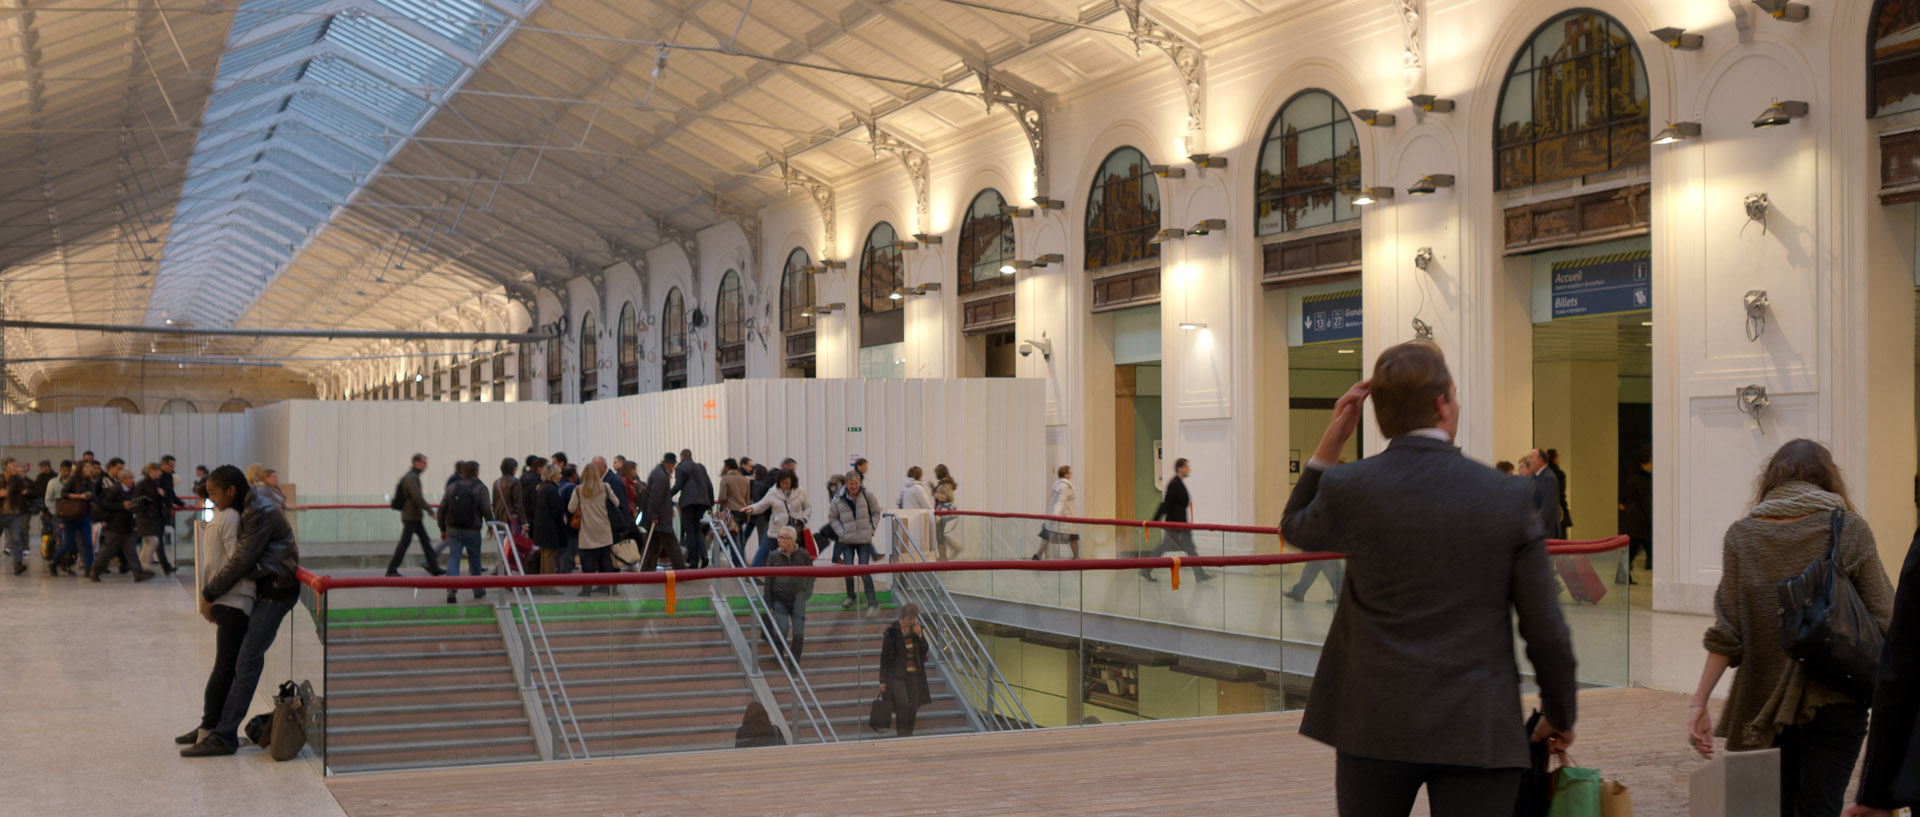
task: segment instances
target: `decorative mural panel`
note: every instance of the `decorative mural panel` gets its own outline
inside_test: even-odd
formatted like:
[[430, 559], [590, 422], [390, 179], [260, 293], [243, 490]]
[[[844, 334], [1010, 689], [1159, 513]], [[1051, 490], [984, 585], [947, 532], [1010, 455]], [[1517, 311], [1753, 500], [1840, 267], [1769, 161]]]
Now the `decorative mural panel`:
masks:
[[814, 276], [805, 271], [811, 262], [805, 249], [795, 248], [788, 256], [782, 276], [781, 291], [781, 327], [783, 332], [789, 333], [814, 329], [815, 319], [809, 310], [810, 306], [814, 305], [816, 296]]
[[1610, 17], [1590, 11], [1575, 11], [1558, 16], [1542, 26], [1515, 59], [1500, 100], [1495, 139], [1498, 190], [1576, 177], [1647, 162], [1649, 146], [1648, 117], [1649, 95], [1644, 65], [1626, 30]]
[[1880, 0], [1872, 16], [1872, 53], [1869, 58], [1870, 90], [1870, 116], [1879, 116], [1920, 109], [1920, 3], [1915, 0]]
[[862, 253], [859, 271], [860, 293], [860, 314], [865, 315], [893, 311], [902, 308], [902, 301], [893, 299], [891, 295], [903, 286], [900, 251], [895, 244], [899, 236], [889, 223], [881, 222], [871, 230]]
[[1159, 246], [1150, 242], [1161, 226], [1161, 204], [1157, 181], [1145, 156], [1134, 147], [1122, 147], [1109, 155], [1098, 170], [1089, 195], [1085, 227], [1085, 268], [1089, 270], [1159, 258]]
[[960, 233], [958, 267], [960, 272], [959, 289], [962, 294], [1012, 286], [1015, 278], [1002, 272], [1002, 267], [1011, 264], [1016, 258], [1016, 241], [1012, 216], [1000, 212], [1005, 203], [1004, 197], [995, 189], [986, 189], [977, 194], [968, 208]]
[[1264, 235], [1358, 219], [1359, 211], [1351, 202], [1361, 185], [1361, 157], [1354, 124], [1342, 102], [1322, 90], [1301, 91], [1281, 107], [1267, 132], [1256, 177], [1257, 232]]

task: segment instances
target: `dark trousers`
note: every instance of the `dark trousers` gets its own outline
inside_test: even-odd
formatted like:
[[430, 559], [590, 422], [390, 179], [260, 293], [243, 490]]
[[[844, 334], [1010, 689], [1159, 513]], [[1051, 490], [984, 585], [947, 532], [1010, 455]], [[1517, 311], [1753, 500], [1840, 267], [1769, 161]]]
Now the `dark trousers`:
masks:
[[140, 560], [138, 550], [139, 539], [132, 531], [122, 532], [102, 529], [99, 550], [95, 553], [94, 565], [91, 571], [94, 575], [105, 574], [112, 559], [119, 556], [123, 561], [123, 565], [132, 566], [142, 573], [146, 571]]
[[7, 537], [7, 549], [14, 565], [24, 565], [28, 549], [27, 538], [28, 516], [24, 514], [0, 514], [0, 528], [5, 530]]
[[235, 659], [233, 678], [222, 710], [221, 719], [210, 737], [217, 737], [230, 745], [238, 745], [238, 730], [249, 710], [264, 668], [264, 658], [276, 638], [280, 624], [292, 607], [294, 599], [276, 600], [261, 598], [256, 601]]
[[438, 574], [440, 570], [433, 540], [429, 536], [421, 520], [403, 521], [403, 532], [388, 566], [389, 571], [399, 570], [412, 539], [417, 536], [424, 554], [428, 572]]
[[90, 517], [83, 516], [79, 519], [60, 521], [60, 547], [49, 562], [51, 564], [59, 563], [73, 555], [77, 546], [83, 568], [90, 570], [94, 560], [91, 521]]
[[1775, 737], [1773, 746], [1780, 750], [1781, 789], [1780, 817], [1838, 817], [1844, 809], [1846, 792], [1867, 730], [1868, 711], [1866, 706], [1857, 703], [1823, 705], [1809, 723], [1787, 727]]
[[579, 548], [578, 553], [581, 573], [611, 573], [616, 572], [613, 563], [611, 547], [600, 547], [596, 548]]
[[914, 703], [909, 685], [904, 678], [888, 679], [886, 688], [893, 710], [896, 736], [903, 737], [911, 736], [915, 728], [918, 706]]
[[[1172, 551], [1180, 551], [1193, 556], [1199, 555], [1193, 541], [1190, 530], [1169, 529], [1164, 531], [1160, 544], [1149, 554], [1148, 558], [1160, 558]], [[1209, 574], [1201, 567], [1196, 566], [1192, 568], [1197, 579], [1207, 578]], [[1141, 570], [1142, 575], [1151, 575], [1150, 570]]]
[[1339, 817], [1406, 817], [1411, 811], [1420, 789], [1426, 786], [1432, 817], [1476, 817], [1512, 813], [1519, 791], [1522, 769], [1489, 769], [1433, 764], [1423, 764], [1367, 758], [1340, 752], [1336, 760], [1336, 792]]
[[711, 506], [694, 505], [680, 508], [681, 543], [689, 563], [694, 569], [707, 567], [710, 563], [704, 537], [705, 529], [703, 518]]
[[242, 642], [248, 630], [249, 618], [247, 613], [224, 604], [212, 606], [212, 617], [217, 628], [215, 661], [204, 692], [203, 715], [198, 728], [210, 732], [218, 727], [235, 673], [235, 667]]
[[662, 556], [666, 556], [673, 570], [684, 570], [688, 568], [686, 557], [671, 531], [663, 527], [656, 527], [645, 537], [641, 563], [641, 570], [650, 572], [655, 570], [657, 563]]
[[[874, 546], [870, 543], [837, 542], [835, 546], [838, 550], [836, 562], [848, 565], [859, 564], [863, 565], [871, 563], [876, 555]], [[876, 586], [872, 574], [860, 576], [869, 608], [877, 605]], [[845, 590], [848, 601], [856, 600], [854, 578], [850, 576], [845, 578]]]

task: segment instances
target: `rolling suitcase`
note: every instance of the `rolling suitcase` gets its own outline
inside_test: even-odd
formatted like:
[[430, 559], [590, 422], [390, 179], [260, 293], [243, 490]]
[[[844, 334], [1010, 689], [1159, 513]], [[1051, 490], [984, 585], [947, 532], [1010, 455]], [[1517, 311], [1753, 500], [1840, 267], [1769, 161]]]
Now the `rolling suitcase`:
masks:
[[1606, 596], [1606, 588], [1588, 559], [1583, 556], [1569, 556], [1556, 558], [1556, 570], [1567, 588], [1569, 593], [1576, 602], [1597, 603]]

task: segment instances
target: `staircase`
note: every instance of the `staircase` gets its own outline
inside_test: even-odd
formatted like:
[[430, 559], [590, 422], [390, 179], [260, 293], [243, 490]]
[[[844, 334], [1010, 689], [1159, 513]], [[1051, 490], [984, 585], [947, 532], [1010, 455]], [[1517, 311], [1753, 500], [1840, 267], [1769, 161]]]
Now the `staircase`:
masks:
[[[543, 611], [544, 627], [588, 755], [593, 758], [730, 748], [753, 693], [720, 621], [710, 613], [651, 617], [580, 615]], [[554, 757], [568, 757], [557, 732]]]
[[[880, 694], [878, 671], [885, 631], [897, 617], [889, 605], [868, 618], [859, 610], [841, 610], [839, 604], [842, 594], [815, 594], [808, 610], [803, 654], [799, 664], [840, 740], [862, 740], [894, 735], [893, 729], [877, 734], [867, 726], [872, 701]], [[935, 658], [927, 663], [932, 701], [919, 710], [914, 735], [919, 736], [976, 732], [947, 681], [941, 661]], [[768, 645], [756, 644], [758, 657], [767, 682], [790, 722], [800, 723], [794, 717], [794, 697]], [[795, 742], [808, 743], [819, 740], [811, 731], [795, 725]], [[751, 627], [751, 620], [741, 617], [741, 627]]]
[[331, 772], [343, 773], [540, 760], [540, 756], [500, 631], [494, 622], [407, 626], [335, 628], [328, 633], [326, 664], [327, 690], [325, 714], [328, 765]]

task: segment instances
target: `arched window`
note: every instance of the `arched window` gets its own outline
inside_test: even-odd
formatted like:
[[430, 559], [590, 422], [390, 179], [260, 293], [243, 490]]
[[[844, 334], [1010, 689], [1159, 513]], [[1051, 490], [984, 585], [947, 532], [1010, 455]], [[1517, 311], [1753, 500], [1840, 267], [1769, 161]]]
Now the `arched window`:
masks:
[[1264, 235], [1358, 219], [1358, 210], [1350, 202], [1361, 186], [1361, 157], [1354, 124], [1343, 104], [1329, 93], [1317, 89], [1298, 92], [1279, 109], [1266, 134], [1256, 180], [1257, 234]]
[[580, 330], [580, 402], [589, 402], [598, 396], [597, 324], [591, 312], [583, 314]]
[[491, 357], [491, 380], [490, 399], [494, 401], [506, 401], [508, 397], [507, 385], [509, 376], [508, 357], [508, 351], [504, 341], [495, 341]]
[[666, 298], [661, 319], [662, 333], [662, 345], [663, 389], [684, 388], [687, 384], [687, 318], [683, 295], [679, 287], [672, 287]]
[[432, 398], [435, 402], [443, 399], [446, 392], [447, 375], [446, 370], [446, 364], [442, 358], [435, 356], [433, 360], [433, 368], [431, 376]]
[[167, 401], [162, 407], [160, 413], [164, 415], [172, 415], [195, 414], [199, 413], [197, 407], [191, 402], [185, 399], [175, 398]]
[[815, 342], [815, 317], [811, 308], [816, 305], [816, 277], [808, 271], [811, 264], [807, 251], [796, 247], [789, 253], [783, 270], [781, 285], [781, 324], [785, 365], [789, 369], [798, 370], [804, 376], [811, 376], [814, 364]]
[[619, 318], [617, 343], [618, 347], [618, 394], [623, 396], [637, 394], [639, 385], [637, 328], [635, 312], [632, 302], [628, 301], [623, 306]]
[[1160, 198], [1157, 182], [1144, 155], [1133, 147], [1122, 147], [1110, 153], [1098, 170], [1090, 190], [1085, 226], [1085, 268], [1090, 270], [1158, 258], [1159, 246], [1150, 242], [1160, 227]]
[[715, 302], [716, 368], [721, 379], [738, 379], [745, 377], [745, 307], [739, 274], [729, 269], [722, 277]]
[[1920, 3], [1913, 0], [1880, 0], [1873, 9], [1869, 64], [1869, 84], [1871, 92], [1869, 115], [1877, 117], [1920, 108], [1920, 35]]
[[483, 400], [484, 390], [488, 382], [484, 369], [487, 357], [482, 349], [476, 348], [468, 369], [468, 382], [469, 402], [479, 402]]
[[1625, 28], [1609, 17], [1590, 10], [1576, 10], [1559, 15], [1540, 27], [1514, 60], [1500, 98], [1495, 135], [1497, 189], [1508, 189], [1544, 182], [1574, 178], [1647, 162], [1649, 93], [1643, 62]]
[[881, 222], [871, 230], [862, 253], [859, 273], [860, 291], [860, 311], [863, 316], [894, 311], [901, 309], [901, 298], [897, 297], [903, 288], [900, 250], [896, 247], [897, 233], [889, 223]]
[[997, 190], [989, 188], [978, 193], [970, 204], [962, 225], [958, 250], [959, 290], [962, 294], [1011, 286], [1013, 281], [1011, 264], [1016, 258], [1015, 230], [1012, 216], [1001, 212], [1006, 200]]
[[104, 404], [104, 407], [111, 408], [118, 408], [122, 413], [129, 414], [141, 414], [139, 407], [135, 402], [128, 398], [122, 397], [118, 397], [107, 400]]
[[562, 374], [563, 370], [563, 343], [561, 338], [557, 336], [549, 340], [546, 355], [547, 377], [547, 399], [550, 404], [564, 403], [564, 395]]

